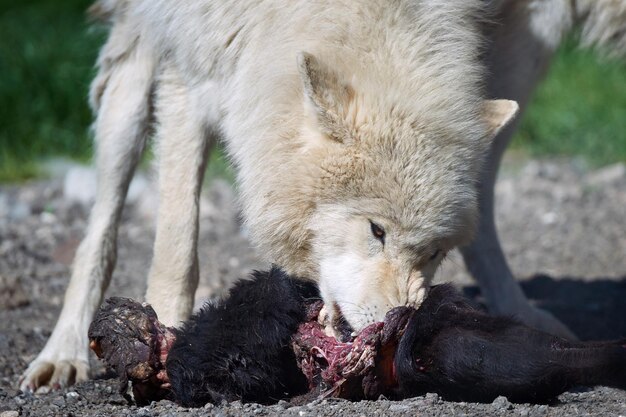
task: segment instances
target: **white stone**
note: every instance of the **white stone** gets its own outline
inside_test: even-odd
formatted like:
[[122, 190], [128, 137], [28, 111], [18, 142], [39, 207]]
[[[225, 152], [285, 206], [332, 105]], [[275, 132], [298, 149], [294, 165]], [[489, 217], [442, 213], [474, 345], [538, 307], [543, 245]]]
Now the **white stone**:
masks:
[[599, 186], [612, 184], [617, 183], [620, 181], [626, 181], [626, 164], [622, 163], [617, 163], [612, 165], [602, 168], [590, 174], [587, 181], [589, 185], [595, 186]]
[[63, 194], [65, 199], [73, 203], [78, 203], [84, 205], [89, 205], [93, 203], [95, 199], [96, 193], [97, 178], [95, 169], [93, 167], [79, 166], [75, 166], [68, 169], [67, 173], [65, 175], [63, 187]]
[[[91, 166], [87, 166], [75, 165], [67, 170], [64, 178], [63, 191], [63, 195], [69, 202], [81, 204], [87, 206], [94, 203], [97, 193], [97, 176], [96, 169]], [[130, 184], [126, 199], [126, 204], [133, 204], [140, 201], [147, 192], [149, 194], [150, 182], [143, 173], [137, 173], [134, 177]]]

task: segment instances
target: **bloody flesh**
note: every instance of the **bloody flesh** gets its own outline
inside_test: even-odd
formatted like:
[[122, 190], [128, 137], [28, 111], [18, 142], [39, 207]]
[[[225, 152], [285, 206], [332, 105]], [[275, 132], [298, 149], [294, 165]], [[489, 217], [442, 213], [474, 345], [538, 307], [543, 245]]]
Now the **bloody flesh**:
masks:
[[107, 300], [98, 312], [89, 329], [90, 348], [111, 367], [115, 370], [120, 378], [120, 391], [125, 397], [129, 381], [131, 382], [135, 399], [140, 403], [154, 399], [162, 399], [168, 396], [169, 383], [165, 366], [169, 350], [175, 340], [175, 335], [172, 329], [165, 326], [159, 322], [155, 311], [147, 304], [142, 304], [127, 298], [114, 297]]

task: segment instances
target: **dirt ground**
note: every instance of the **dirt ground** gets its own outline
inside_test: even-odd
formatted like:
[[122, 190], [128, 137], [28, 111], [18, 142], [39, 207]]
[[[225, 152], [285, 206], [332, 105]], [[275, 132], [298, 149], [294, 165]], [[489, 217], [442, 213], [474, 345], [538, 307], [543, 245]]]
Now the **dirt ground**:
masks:
[[[558, 416], [585, 415], [626, 416], [626, 392], [605, 388], [582, 388], [564, 394], [552, 405], [512, 404], [502, 397], [490, 404], [444, 402], [434, 394], [398, 402], [383, 400], [372, 402], [320, 401], [295, 408], [283, 402], [273, 406], [234, 403], [187, 410], [165, 400], [142, 408], [128, 404], [117, 392], [117, 382], [93, 357], [94, 379], [62, 391], [47, 394], [23, 395], [16, 388], [19, 375], [43, 346], [59, 313], [73, 253], [84, 231], [87, 211], [68, 176], [14, 187], [0, 186], [0, 417], [39, 415], [105, 416], [242, 415], [275, 416], [355, 415], [398, 416], [410, 415], [455, 416], [473, 415]], [[583, 339], [606, 339], [626, 337], [626, 166], [615, 165], [594, 171], [586, 169], [578, 160], [508, 162], [497, 187], [498, 221], [504, 246], [512, 267], [533, 302], [555, 314]], [[252, 268], [265, 268], [267, 264], [255, 256], [239, 220], [233, 192], [227, 184], [217, 181], [207, 187], [202, 199], [200, 248], [201, 282], [197, 297], [197, 305]], [[151, 254], [155, 201], [150, 180], [137, 185], [131, 204], [126, 209], [119, 237], [119, 257], [112, 284], [107, 295], [142, 296]], [[460, 257], [454, 253], [437, 275], [437, 281], [454, 281], [470, 296], [480, 301], [480, 293], [464, 271]]]

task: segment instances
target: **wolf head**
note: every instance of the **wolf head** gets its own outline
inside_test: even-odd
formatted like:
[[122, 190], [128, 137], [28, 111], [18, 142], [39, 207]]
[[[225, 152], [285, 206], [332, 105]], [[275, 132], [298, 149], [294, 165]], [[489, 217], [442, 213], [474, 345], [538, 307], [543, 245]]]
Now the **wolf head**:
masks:
[[306, 118], [304, 130], [305, 146], [302, 152], [308, 154], [318, 168], [310, 174], [315, 178], [311, 192], [315, 199], [315, 207], [307, 225], [310, 232], [309, 255], [316, 270], [315, 274], [331, 320], [337, 319], [339, 312], [356, 331], [374, 321], [382, 320], [386, 312], [393, 307], [405, 305], [418, 306], [425, 296], [435, 271], [447, 252], [471, 240], [477, 217], [477, 184], [481, 164], [493, 137], [516, 113], [518, 104], [506, 100], [465, 102], [462, 109], [454, 103], [424, 97], [409, 103], [402, 99], [404, 93], [360, 80], [345, 80], [315, 57], [305, 53], [300, 55], [298, 65], [303, 84]]

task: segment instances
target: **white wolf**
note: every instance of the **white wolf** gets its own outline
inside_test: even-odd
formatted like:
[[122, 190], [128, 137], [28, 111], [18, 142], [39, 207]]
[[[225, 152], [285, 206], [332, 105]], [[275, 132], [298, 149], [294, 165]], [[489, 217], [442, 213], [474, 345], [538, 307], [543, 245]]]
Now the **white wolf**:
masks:
[[[486, 99], [511, 98], [525, 105], [530, 91], [563, 36], [579, 19], [585, 41], [616, 41], [624, 50], [625, 1], [559, 0], [498, 1], [460, 0], [190, 0], [183, 2], [160, 0], [99, 0], [92, 12], [112, 23], [111, 33], [98, 61], [99, 72], [91, 87], [91, 104], [97, 114], [95, 126], [99, 188], [86, 236], [79, 248], [61, 316], [44, 350], [25, 371], [21, 389], [66, 385], [88, 377], [87, 328], [107, 286], [115, 263], [117, 227], [128, 185], [152, 124], [158, 140], [160, 201], [154, 254], [146, 296], [165, 324], [174, 325], [190, 315], [197, 279], [198, 195], [209, 150], [219, 135], [236, 167], [244, 215], [254, 241], [268, 257], [292, 275], [318, 282], [332, 323], [341, 313], [355, 330], [381, 318], [391, 306], [419, 304], [439, 263], [447, 251], [462, 245], [471, 271], [479, 278], [493, 311], [524, 314], [520, 318], [553, 331], [566, 332], [557, 322], [529, 306], [507, 268], [495, 234], [492, 215], [492, 187], [499, 158], [510, 135], [510, 128], [494, 138], [519, 110], [515, 101]], [[477, 225], [480, 233], [470, 245]]]

